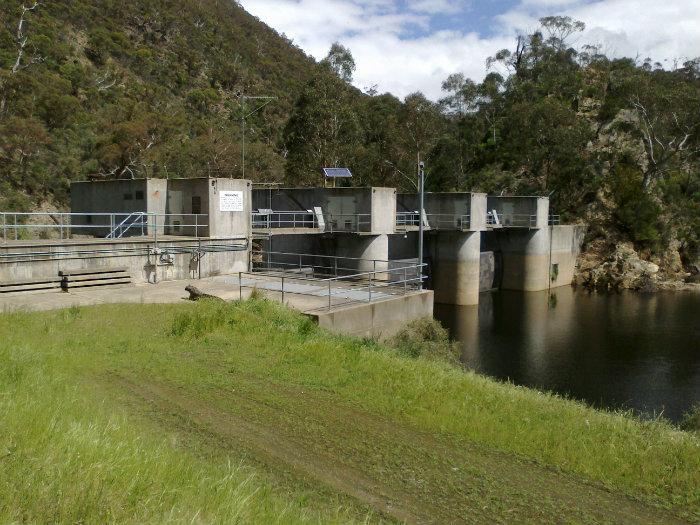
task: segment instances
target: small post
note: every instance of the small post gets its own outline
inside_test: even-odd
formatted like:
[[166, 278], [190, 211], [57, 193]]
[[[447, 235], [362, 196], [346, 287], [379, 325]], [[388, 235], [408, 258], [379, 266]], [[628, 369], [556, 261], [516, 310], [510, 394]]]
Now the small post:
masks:
[[302, 254], [299, 254], [299, 270], [301, 274], [302, 268]]
[[17, 216], [18, 215], [14, 214], [14, 231], [15, 241], [19, 240], [18, 239], [18, 235], [17, 220]]
[[199, 238], [198, 229], [198, 214], [194, 214], [195, 220], [195, 235], [198, 239]]
[[239, 279], [239, 300], [242, 301], [242, 272], [239, 271], [238, 273]]
[[158, 222], [157, 218], [158, 218], [157, 214], [153, 213], [154, 225], [154, 242], [156, 249], [158, 246]]
[[2, 215], [3, 231], [3, 241], [5, 242], [7, 241], [6, 222], [6, 215], [3, 211]]
[[372, 275], [374, 275], [370, 273], [369, 279], [368, 296], [368, 302], [371, 302], [372, 298]]
[[408, 294], [407, 293], [407, 268], [405, 265], [403, 270], [404, 276], [403, 283], [404, 291], [404, 295]]
[[328, 310], [331, 310], [331, 282], [329, 279], [328, 284]]
[[281, 279], [281, 296], [282, 304], [284, 304], [284, 276], [282, 276]]

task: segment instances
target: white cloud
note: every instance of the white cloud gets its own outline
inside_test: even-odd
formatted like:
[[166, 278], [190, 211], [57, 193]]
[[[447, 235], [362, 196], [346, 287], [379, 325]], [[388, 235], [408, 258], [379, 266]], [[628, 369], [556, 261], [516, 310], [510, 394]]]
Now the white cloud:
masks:
[[407, 0], [401, 4], [396, 0], [240, 0], [243, 7], [277, 30], [284, 33], [298, 45], [317, 59], [323, 58], [334, 41], [339, 41], [351, 49], [357, 65], [354, 84], [361, 88], [377, 84], [380, 91], [389, 91], [401, 97], [418, 90], [435, 99], [439, 98], [441, 82], [450, 74], [459, 71], [476, 80], [484, 78], [486, 58], [502, 48], [511, 47], [517, 34], [531, 31], [537, 27], [539, 17], [551, 14], [567, 14], [586, 23], [587, 31], [577, 38], [576, 44], [590, 43], [599, 44], [610, 54], [670, 61], [700, 55], [700, 11], [695, 0], [597, 0], [521, 0], [517, 6], [493, 19], [492, 33], [486, 37], [470, 32], [434, 30], [435, 22], [446, 17], [472, 16], [471, 2], [464, 0]]

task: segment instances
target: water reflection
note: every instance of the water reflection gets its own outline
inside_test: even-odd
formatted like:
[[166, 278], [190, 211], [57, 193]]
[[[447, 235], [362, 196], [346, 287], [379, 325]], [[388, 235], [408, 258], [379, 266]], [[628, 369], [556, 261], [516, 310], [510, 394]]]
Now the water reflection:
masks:
[[509, 379], [516, 383], [570, 395], [598, 406], [610, 408], [631, 408], [643, 415], [662, 414], [675, 422], [695, 403], [700, 403], [700, 294], [634, 294], [604, 295], [579, 292], [567, 287], [553, 291], [554, 299], [547, 293], [496, 292], [482, 295], [479, 307], [459, 307], [436, 305], [436, 315], [462, 344], [464, 362], [476, 370], [500, 379]]

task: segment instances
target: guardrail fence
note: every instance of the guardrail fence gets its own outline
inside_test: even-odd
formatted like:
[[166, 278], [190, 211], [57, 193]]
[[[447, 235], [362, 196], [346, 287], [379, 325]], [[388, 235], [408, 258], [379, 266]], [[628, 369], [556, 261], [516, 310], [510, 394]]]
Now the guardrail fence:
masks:
[[[244, 288], [259, 288], [280, 293], [283, 303], [286, 294], [301, 295], [323, 298], [323, 307], [329, 310], [338, 306], [360, 302], [370, 302], [383, 299], [393, 295], [403, 295], [419, 290], [426, 279], [424, 269], [426, 264], [410, 264], [399, 261], [385, 261], [275, 252], [263, 255], [292, 258], [296, 258], [298, 262], [292, 266], [291, 262], [275, 262], [273, 267], [251, 272], [240, 272], [238, 276], [239, 293], [242, 300]], [[360, 271], [348, 267], [349, 261], [358, 266], [374, 266], [372, 270]], [[306, 258], [323, 260], [320, 266], [315, 262], [305, 267]], [[325, 272], [334, 272], [335, 275], [324, 277]]]
[[79, 236], [114, 239], [130, 236], [150, 236], [155, 238], [159, 235], [188, 236], [196, 237], [205, 236], [208, 230], [208, 216], [203, 214], [161, 214], [141, 212], [125, 213], [75, 213], [53, 212], [0, 212], [0, 226], [3, 243], [12, 240], [54, 239], [64, 240]]

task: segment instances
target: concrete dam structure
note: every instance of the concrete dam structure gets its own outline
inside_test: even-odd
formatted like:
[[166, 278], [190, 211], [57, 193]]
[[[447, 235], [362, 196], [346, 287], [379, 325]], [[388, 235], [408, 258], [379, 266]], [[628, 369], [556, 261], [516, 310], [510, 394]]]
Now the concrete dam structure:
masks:
[[[265, 285], [284, 299], [292, 294], [322, 297], [320, 302], [338, 325], [353, 315], [337, 311], [353, 303], [373, 303], [429, 293], [431, 299], [407, 310], [414, 317], [432, 313], [432, 301], [457, 305], [478, 305], [480, 293], [496, 288], [535, 291], [571, 284], [583, 236], [581, 227], [558, 224], [558, 218], [551, 216], [547, 197], [497, 197], [479, 193], [426, 193], [422, 211], [417, 193], [399, 193], [393, 188], [284, 188], [274, 185], [254, 186], [250, 181], [218, 178], [120, 180], [74, 183], [71, 188], [71, 212], [35, 213], [0, 212], [2, 235], [0, 247], [0, 295], [65, 290], [70, 286], [135, 285], [187, 279], [205, 279], [238, 274], [238, 287], [265, 277]], [[418, 231], [424, 230], [424, 267], [418, 263]], [[369, 324], [388, 328], [376, 318]]]

